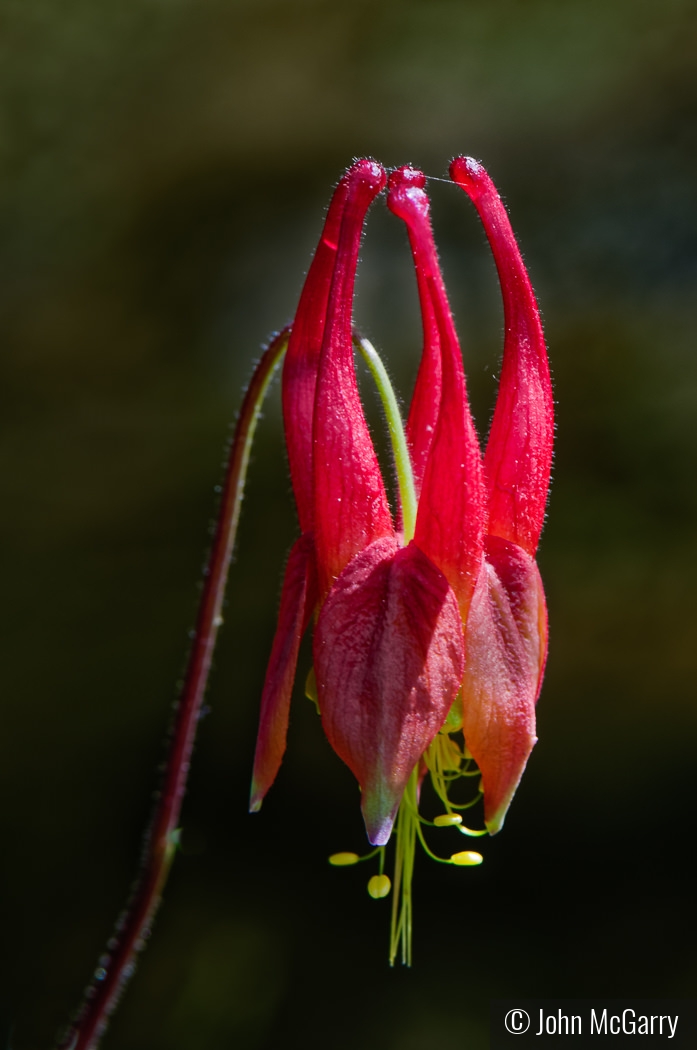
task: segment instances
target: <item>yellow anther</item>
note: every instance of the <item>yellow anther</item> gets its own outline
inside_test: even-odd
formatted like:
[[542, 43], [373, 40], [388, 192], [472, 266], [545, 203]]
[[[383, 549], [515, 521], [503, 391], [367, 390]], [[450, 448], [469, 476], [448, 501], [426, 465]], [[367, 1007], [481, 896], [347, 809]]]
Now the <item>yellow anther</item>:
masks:
[[433, 822], [436, 827], [444, 827], [462, 824], [462, 817], [458, 814], [443, 814], [435, 817]]
[[462, 851], [451, 855], [450, 862], [457, 866], [475, 866], [481, 864], [483, 860], [483, 857], [480, 853], [472, 851]]
[[386, 897], [390, 893], [391, 887], [391, 882], [388, 876], [384, 875], [376, 875], [372, 876], [368, 883], [367, 889], [370, 896], [374, 899], [378, 899]]
[[359, 855], [353, 852], [338, 852], [328, 857], [329, 863], [333, 866], [350, 866], [355, 864], [360, 860]]

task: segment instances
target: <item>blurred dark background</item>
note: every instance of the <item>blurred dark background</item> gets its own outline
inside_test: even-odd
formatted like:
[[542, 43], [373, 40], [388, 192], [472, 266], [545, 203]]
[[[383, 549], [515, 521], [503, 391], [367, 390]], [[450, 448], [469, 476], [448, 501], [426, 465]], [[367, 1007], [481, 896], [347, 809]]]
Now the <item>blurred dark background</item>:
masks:
[[[485, 864], [475, 871], [444, 868], [417, 857], [413, 970], [388, 970], [388, 905], [367, 898], [365, 869], [331, 870], [325, 856], [364, 844], [355, 783], [330, 750], [300, 689], [294, 709], [286, 763], [260, 815], [245, 814], [258, 700], [273, 627], [283, 561], [296, 530], [275, 391], [260, 427], [206, 719], [202, 724], [183, 819], [183, 842], [152, 939], [103, 1045], [114, 1050], [270, 1050], [275, 1047], [404, 1050], [447, 1044], [483, 1050], [490, 996], [691, 996], [697, 982], [694, 887], [697, 602], [697, 298], [697, 6], [689, 0], [400, 0], [62, 0], [0, 0], [0, 243], [3, 717], [0, 737], [1, 927], [0, 1030], [17, 1050], [48, 1048], [80, 998], [131, 883], [195, 607], [228, 427], [264, 338], [291, 318], [334, 182], [355, 155], [374, 155], [388, 165], [412, 162], [441, 177], [452, 154], [467, 152], [483, 159], [507, 201], [543, 310], [559, 405], [555, 479], [540, 559], [550, 606], [551, 649], [539, 711], [539, 741], [501, 836], [484, 844]], [[480, 428], [485, 433], [502, 343], [498, 288], [486, 242], [464, 193], [434, 182], [434, 220]], [[409, 394], [420, 347], [419, 314], [403, 228], [378, 202], [369, 216], [355, 316], [386, 357], [405, 399]]]

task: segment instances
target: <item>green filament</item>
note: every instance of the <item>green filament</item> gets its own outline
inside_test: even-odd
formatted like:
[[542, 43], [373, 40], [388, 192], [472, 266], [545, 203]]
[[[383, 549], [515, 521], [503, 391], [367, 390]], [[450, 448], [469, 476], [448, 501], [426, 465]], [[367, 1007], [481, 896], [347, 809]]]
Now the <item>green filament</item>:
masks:
[[[412, 959], [412, 886], [417, 842], [434, 862], [460, 867], [472, 867], [482, 863], [483, 855], [471, 850], [458, 851], [444, 857], [433, 852], [426, 840], [423, 829], [427, 826], [434, 829], [449, 828], [472, 838], [487, 834], [486, 829], [474, 830], [464, 826], [460, 814], [454, 811], [474, 805], [482, 797], [479, 785], [473, 799], [464, 803], [452, 803], [448, 796], [449, 785], [454, 780], [479, 774], [468, 751], [443, 729], [431, 743], [408, 780], [396, 818], [393, 837], [395, 845], [393, 876], [391, 880], [384, 874], [385, 847], [379, 847], [360, 857], [354, 853], [335, 854], [328, 859], [333, 866], [350, 866], [379, 855], [379, 874], [370, 878], [367, 892], [376, 900], [393, 893], [392, 903], [389, 960], [393, 966], [398, 957], [403, 965], [410, 966]], [[446, 812], [429, 821], [419, 814], [420, 785], [426, 770], [430, 775], [434, 789]]]
[[412, 920], [412, 885], [416, 838], [419, 825], [416, 797], [418, 782], [418, 767], [412, 773], [405, 790], [396, 821], [396, 844], [393, 899], [392, 906], [389, 961], [392, 967], [401, 948], [401, 962], [407, 966], [411, 966]]
[[395, 865], [393, 883], [394, 890], [390, 940], [390, 962], [392, 966], [399, 954], [404, 965], [411, 965], [412, 907], [412, 885], [415, 850], [417, 841], [428, 856], [436, 862], [462, 867], [476, 866], [482, 862], [481, 854], [468, 850], [441, 857], [432, 851], [425, 838], [423, 828], [429, 826], [434, 828], [449, 827], [467, 836], [476, 837], [487, 834], [486, 830], [474, 830], [463, 825], [460, 814], [453, 811], [469, 808], [481, 798], [481, 788], [469, 802], [451, 803], [448, 792], [452, 782], [459, 778], [480, 775], [466, 749], [445, 730], [436, 735], [423, 757], [435, 791], [446, 811], [431, 821], [419, 815], [419, 791], [420, 773], [424, 772], [421, 763], [414, 769], [408, 782], [401, 802], [395, 826]]
[[313, 665], [307, 675], [305, 686], [305, 696], [313, 703], [318, 714], [320, 714], [319, 702], [316, 677]]

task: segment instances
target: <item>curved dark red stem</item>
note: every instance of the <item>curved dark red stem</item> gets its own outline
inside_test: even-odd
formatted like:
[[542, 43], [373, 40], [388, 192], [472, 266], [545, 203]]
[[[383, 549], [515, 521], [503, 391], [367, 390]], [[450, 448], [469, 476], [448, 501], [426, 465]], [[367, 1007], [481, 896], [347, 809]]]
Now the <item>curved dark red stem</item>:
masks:
[[139, 873], [131, 896], [95, 972], [76, 1017], [56, 1050], [95, 1050], [126, 983], [133, 972], [136, 954], [143, 946], [158, 907], [177, 844], [177, 832], [197, 726], [206, 689], [218, 629], [222, 622], [221, 614], [228, 571], [236, 534], [251, 442], [265, 392], [286, 348], [290, 329], [286, 328], [272, 341], [259, 362], [242, 404], [229, 455], [218, 521], [204, 580], [200, 605], [184, 683], [171, 730], [168, 754], [162, 784], [151, 823], [146, 833]]

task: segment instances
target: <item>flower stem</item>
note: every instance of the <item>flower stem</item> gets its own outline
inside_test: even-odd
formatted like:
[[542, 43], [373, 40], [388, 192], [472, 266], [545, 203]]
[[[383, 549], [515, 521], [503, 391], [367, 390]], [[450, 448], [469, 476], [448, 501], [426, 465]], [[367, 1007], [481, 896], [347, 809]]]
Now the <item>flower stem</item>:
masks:
[[168, 755], [153, 817], [145, 835], [138, 876], [132, 893], [96, 970], [74, 1021], [58, 1046], [58, 1050], [95, 1050], [124, 987], [134, 970], [136, 955], [147, 939], [177, 846], [179, 818], [185, 792], [194, 740], [207, 684], [218, 629], [222, 623], [222, 607], [229, 566], [235, 539], [251, 447], [263, 400], [273, 375], [286, 350], [289, 332], [287, 327], [269, 345], [258, 364], [242, 404], [229, 454], [218, 520], [204, 579], [200, 605], [184, 683], [169, 735]]
[[377, 352], [370, 341], [363, 337], [354, 336], [354, 342], [362, 354], [370, 370], [378, 389], [387, 421], [396, 467], [401, 509], [405, 545], [413, 539], [416, 519], [417, 503], [411, 460], [408, 449], [405, 432], [395, 393], [386, 370]]

